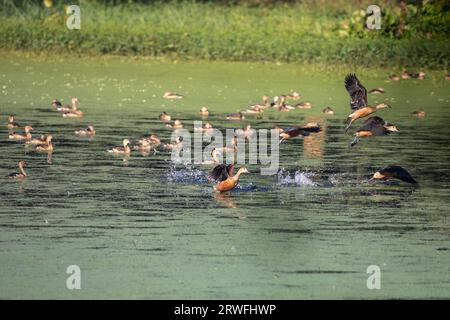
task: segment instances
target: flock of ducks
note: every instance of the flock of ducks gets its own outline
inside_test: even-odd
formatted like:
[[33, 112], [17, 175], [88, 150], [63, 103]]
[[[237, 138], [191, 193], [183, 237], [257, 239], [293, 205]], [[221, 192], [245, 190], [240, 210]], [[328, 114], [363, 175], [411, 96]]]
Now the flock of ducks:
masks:
[[[355, 146], [362, 138], [387, 135], [399, 131], [396, 126], [372, 114], [382, 109], [391, 107], [384, 103], [373, 106], [368, 105], [367, 90], [361, 83], [355, 74], [348, 74], [345, 78], [344, 84], [349, 95], [351, 112], [347, 117], [345, 131], [346, 133], [354, 122], [369, 116], [356, 131], [351, 146]], [[237, 137], [242, 136], [249, 140], [254, 131], [249, 124], [240, 129], [236, 129], [230, 145], [220, 148], [213, 148], [211, 154], [211, 160], [207, 160], [202, 163], [215, 165], [214, 169], [208, 175], [211, 180], [216, 182], [214, 190], [218, 192], [224, 192], [234, 189], [237, 185], [242, 174], [250, 172], [243, 166], [234, 175], [234, 164], [220, 164], [218, 157], [220, 153], [237, 152]], [[271, 103], [268, 96], [262, 96], [262, 104], [254, 104], [239, 112], [226, 115], [227, 120], [244, 120], [247, 114], [262, 114], [266, 108], [274, 108], [282, 113], [297, 109], [310, 109], [312, 106], [310, 102], [297, 102], [302, 98], [299, 92], [293, 92], [287, 95], [275, 96]], [[27, 146], [34, 146], [36, 151], [51, 154], [54, 150], [51, 134], [43, 135], [34, 138], [32, 134], [33, 128], [30, 124], [23, 127], [23, 133], [17, 133], [16, 129], [20, 127], [14, 115], [10, 115], [8, 119], [9, 139], [22, 142]], [[117, 146], [107, 150], [109, 153], [129, 155], [133, 150], [145, 153], [152, 151], [157, 152], [157, 148], [161, 143], [160, 139], [155, 133], [141, 138], [132, 146], [130, 139], [123, 139], [121, 146]], [[273, 128], [279, 133], [279, 143], [298, 136], [305, 136], [322, 131], [319, 123], [307, 123], [306, 125], [283, 129], [277, 126]], [[370, 180], [376, 180], [394, 178], [410, 183], [416, 183], [415, 179], [403, 168], [395, 165], [386, 167], [374, 173]], [[78, 109], [79, 100], [73, 96], [70, 105], [63, 106], [61, 102], [55, 99], [51, 103], [52, 108], [60, 112], [63, 117], [83, 117], [84, 113]], [[166, 127], [174, 130], [183, 128], [183, 123], [177, 119], [172, 121], [172, 117], [166, 112], [162, 112], [159, 117]], [[392, 75], [388, 78], [395, 81], [402, 79], [424, 79], [425, 73], [421, 72], [414, 74], [405, 71], [401, 76]], [[27, 175], [24, 169], [26, 165], [25, 160], [19, 160], [18, 165], [19, 171], [6, 175], [11, 179], [25, 179]], [[96, 133], [94, 126], [90, 123], [87, 127], [76, 130], [75, 135], [80, 136], [93, 137]], [[169, 151], [182, 148], [184, 139], [180, 136], [174, 141], [164, 144], [163, 149]], [[183, 95], [173, 92], [164, 92], [163, 99], [184, 99]], [[213, 130], [213, 126], [207, 121], [201, 127], [193, 129], [204, 133]], [[200, 107], [199, 114], [203, 118], [208, 117], [210, 113], [207, 107]], [[425, 117], [425, 110], [416, 110], [411, 115], [418, 117]], [[326, 107], [321, 111], [326, 115], [334, 115], [334, 110], [330, 107]], [[369, 93], [385, 93], [384, 88], [376, 88], [369, 91]], [[445, 78], [450, 81], [450, 74]]]

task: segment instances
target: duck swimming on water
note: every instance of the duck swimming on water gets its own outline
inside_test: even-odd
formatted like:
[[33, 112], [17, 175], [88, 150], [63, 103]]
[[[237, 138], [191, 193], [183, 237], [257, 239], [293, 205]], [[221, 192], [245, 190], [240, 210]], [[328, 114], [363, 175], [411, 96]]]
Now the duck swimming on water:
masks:
[[419, 110], [418, 110], [411, 113], [412, 116], [419, 117], [425, 117], [426, 113], [423, 109]]
[[327, 107], [323, 109], [322, 112], [327, 115], [332, 115], [334, 114], [334, 110], [330, 107]]
[[32, 137], [31, 132], [33, 129], [34, 128], [30, 125], [28, 125], [24, 127], [25, 134], [13, 133], [9, 134], [9, 139], [18, 140], [30, 140]]
[[42, 144], [37, 146], [35, 151], [42, 152], [52, 153], [54, 149], [53, 147], [52, 140], [52, 135], [50, 134], [48, 134], [45, 139], [45, 143]]
[[199, 114], [202, 116], [209, 116], [209, 111], [207, 107], [201, 107], [200, 111], [199, 109]]
[[347, 132], [353, 122], [358, 119], [365, 117], [375, 112], [380, 109], [386, 108], [390, 107], [384, 103], [379, 104], [374, 107], [368, 106], [367, 92], [366, 88], [362, 85], [358, 79], [355, 74], [348, 74], [345, 79], [345, 87], [348, 92], [350, 96], [350, 106], [353, 112], [348, 116], [347, 121], [348, 124], [344, 131]]
[[369, 181], [376, 180], [382, 180], [390, 178], [396, 178], [408, 183], [416, 184], [417, 182], [410, 174], [408, 171], [403, 168], [399, 166], [394, 165], [392, 166], [388, 166], [376, 172], [373, 176]]
[[109, 153], [122, 154], [129, 154], [131, 153], [130, 144], [130, 140], [128, 139], [123, 139], [123, 148], [122, 146], [118, 146], [108, 150]]
[[82, 136], [94, 136], [96, 133], [95, 129], [93, 125], [89, 125], [85, 128], [81, 129], [75, 131], [75, 135]]
[[63, 112], [69, 112], [73, 110], [77, 110], [77, 108], [76, 104], [80, 102], [79, 101], [78, 98], [74, 97], [72, 97], [71, 100], [71, 105], [67, 105], [63, 106], [61, 102], [56, 99], [52, 100], [52, 107], [56, 108], [58, 111]]
[[183, 99], [184, 97], [183, 95], [173, 92], [172, 92], [169, 91], [164, 93], [163, 98], [168, 99]]
[[23, 160], [19, 160], [18, 163], [19, 172], [14, 172], [7, 175], [6, 176], [7, 178], [12, 179], [23, 179], [27, 177], [27, 175], [25, 171], [24, 172], [24, 167], [26, 164], [27, 163]]
[[280, 139], [279, 143], [281, 143], [284, 141], [300, 135], [305, 136], [311, 135], [309, 134], [311, 133], [315, 133], [321, 131], [321, 127], [318, 123], [312, 122], [313, 123], [309, 123], [304, 126], [300, 127], [290, 128], [284, 130], [279, 135], [281, 139]]
[[375, 136], [387, 135], [393, 132], [397, 132], [399, 131], [395, 125], [390, 124], [386, 122], [380, 117], [375, 116], [369, 118], [363, 123], [362, 127], [359, 128], [355, 134], [355, 138], [350, 145], [353, 147], [359, 142], [360, 138]]
[[226, 119], [231, 120], [244, 120], [245, 118], [245, 117], [242, 112], [237, 112], [239, 113], [232, 113], [227, 115], [226, 118]]
[[234, 164], [220, 164], [213, 169], [209, 175], [210, 178], [218, 182], [214, 187], [214, 191], [219, 192], [224, 192], [229, 191], [235, 188], [239, 181], [241, 174], [250, 172], [244, 167], [241, 167], [235, 175], [233, 175], [234, 168]]
[[10, 129], [18, 128], [19, 126], [19, 125], [15, 120], [15, 116], [13, 115], [9, 115], [8, 118], [7, 128]]
[[167, 122], [171, 121], [171, 117], [168, 113], [164, 112], [163, 112], [159, 115], [159, 119], [164, 122]]
[[163, 148], [166, 150], [179, 150], [183, 145], [183, 136], [179, 136], [175, 141], [164, 145]]
[[167, 123], [166, 126], [168, 128], [175, 129], [179, 129], [183, 128], [183, 125], [181, 121], [180, 120], [176, 120], [172, 123], [174, 124]]

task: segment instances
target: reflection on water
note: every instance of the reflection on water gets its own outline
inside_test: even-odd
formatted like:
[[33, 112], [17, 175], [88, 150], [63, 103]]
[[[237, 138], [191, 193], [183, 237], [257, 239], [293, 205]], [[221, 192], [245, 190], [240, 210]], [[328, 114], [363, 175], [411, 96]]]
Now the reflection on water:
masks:
[[[81, 60], [72, 64], [29, 61], [4, 57], [0, 80], [5, 87], [0, 98], [2, 121], [6, 123], [6, 114], [15, 113], [20, 124], [31, 123], [37, 135], [52, 133], [55, 149], [53, 154], [40, 154], [8, 139], [6, 126], [0, 129], [0, 170], [5, 174], [12, 171], [18, 159], [26, 160], [28, 177], [24, 182], [5, 181], [0, 185], [1, 271], [0, 276], [1, 298], [332, 298], [364, 298], [449, 297], [449, 232], [448, 217], [450, 169], [448, 113], [449, 99], [448, 83], [436, 81], [385, 83], [387, 94], [369, 98], [374, 101], [395, 98], [392, 110], [380, 110], [380, 116], [398, 125], [401, 131], [396, 135], [365, 140], [358, 148], [350, 148], [351, 135], [343, 132], [343, 120], [349, 112], [347, 96], [342, 86], [342, 79], [330, 80], [304, 74], [292, 67], [278, 69], [288, 76], [272, 81], [273, 67], [260, 65], [222, 64], [169, 64], [145, 62], [96, 62]], [[208, 105], [212, 115], [207, 119], [217, 128], [241, 128], [248, 122], [255, 128], [287, 127], [313, 122], [321, 123], [323, 132], [289, 140], [280, 145], [280, 169], [277, 176], [260, 176], [259, 165], [248, 165], [250, 174], [243, 175], [238, 188], [227, 194], [214, 194], [207, 176], [213, 165], [171, 164], [169, 152], [159, 147], [156, 153], [132, 152], [130, 156], [112, 155], [106, 151], [127, 137], [134, 141], [145, 134], [156, 133], [165, 144], [171, 140], [171, 132], [157, 118], [164, 109], [191, 131], [200, 105]], [[244, 121], [227, 121], [223, 115], [237, 110], [263, 94], [280, 94], [293, 87], [292, 80], [301, 85], [302, 92], [314, 105], [313, 109], [279, 113], [272, 109], [257, 117], [249, 117]], [[372, 173], [390, 163], [406, 167], [419, 182], [417, 187], [399, 181], [367, 182]], [[50, 109], [50, 101], [56, 97], [68, 97], [78, 95], [86, 118], [66, 119]], [[82, 271], [82, 290], [74, 292], [65, 288], [67, 265], [78, 264]], [[366, 268], [373, 264], [379, 265], [382, 272], [382, 290], [368, 290]], [[165, 90], [180, 89], [187, 97], [182, 101], [166, 101], [160, 98]], [[93, 138], [76, 137], [73, 131], [93, 122], [97, 133]], [[428, 114], [424, 119], [409, 118], [410, 111], [424, 107]], [[335, 115], [323, 117], [321, 110], [328, 104], [334, 105]], [[367, 77], [367, 86], [376, 86], [385, 79]]]

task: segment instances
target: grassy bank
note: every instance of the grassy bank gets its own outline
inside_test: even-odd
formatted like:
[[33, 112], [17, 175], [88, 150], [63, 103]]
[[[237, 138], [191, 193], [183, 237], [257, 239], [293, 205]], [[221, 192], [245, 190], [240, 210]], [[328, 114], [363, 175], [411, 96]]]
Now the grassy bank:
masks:
[[4, 49], [58, 52], [77, 54], [105, 54], [163, 56], [176, 59], [213, 59], [240, 61], [264, 61], [332, 63], [341, 62], [366, 66], [447, 68], [450, 60], [450, 43], [447, 34], [436, 34], [431, 37], [424, 32], [411, 36], [397, 37], [377, 31], [361, 32], [354, 26], [364, 24], [364, 13], [359, 10], [367, 8], [366, 4], [338, 1], [338, 4], [321, 6], [310, 3], [267, 6], [226, 6], [213, 3], [197, 3], [187, 2], [163, 4], [106, 6], [81, 0], [81, 30], [69, 30], [65, 27], [63, 2], [59, 2], [49, 8], [39, 5], [3, 6], [0, 12], [0, 45]]

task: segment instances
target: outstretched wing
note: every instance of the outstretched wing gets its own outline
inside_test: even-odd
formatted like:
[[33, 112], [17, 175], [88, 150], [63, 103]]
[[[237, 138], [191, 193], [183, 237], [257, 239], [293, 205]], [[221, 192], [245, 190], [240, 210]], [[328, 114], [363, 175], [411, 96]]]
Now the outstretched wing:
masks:
[[387, 131], [384, 126], [385, 122], [382, 118], [375, 116], [367, 119], [363, 124], [358, 130], [359, 131], [370, 131], [375, 135], [382, 135], [386, 133], [387, 133]]
[[213, 170], [209, 173], [209, 177], [214, 180], [220, 181], [224, 181], [225, 180], [229, 177], [233, 175], [234, 166], [231, 164], [228, 165], [224, 164], [220, 164], [213, 168]]
[[348, 92], [350, 96], [350, 105], [352, 110], [357, 110], [364, 107], [368, 106], [367, 91], [365, 87], [364, 87], [358, 79], [355, 74], [348, 74], [345, 79], [345, 87]]

